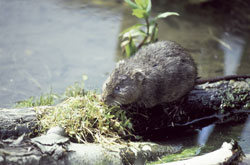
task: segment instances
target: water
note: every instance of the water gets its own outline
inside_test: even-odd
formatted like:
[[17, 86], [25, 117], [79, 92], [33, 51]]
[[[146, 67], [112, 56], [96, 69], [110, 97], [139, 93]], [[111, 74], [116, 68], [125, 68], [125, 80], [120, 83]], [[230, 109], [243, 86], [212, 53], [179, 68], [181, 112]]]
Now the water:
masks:
[[[250, 130], [249, 132], [250, 124], [250, 120], [249, 117], [246, 121], [240, 124], [231, 123], [226, 125], [216, 125], [218, 126], [211, 125], [210, 129], [211, 128], [213, 128], [213, 131], [207, 134], [209, 138], [205, 141], [207, 146], [212, 146], [216, 149], [220, 148], [223, 142], [229, 142], [233, 139], [239, 142], [239, 144], [241, 147], [244, 153], [249, 155], [250, 153], [250, 145], [249, 147], [250, 141]], [[199, 141], [197, 141], [197, 144], [200, 144]], [[205, 134], [207, 132], [204, 132], [200, 131]]]
[[10, 106], [17, 101], [25, 99], [31, 96], [38, 96], [43, 92], [47, 92], [52, 88], [53, 92], [59, 93], [64, 91], [66, 87], [81, 79], [82, 75], [86, 74], [89, 78], [86, 84], [88, 89], [99, 89], [106, 77], [105, 73], [111, 71], [115, 63], [114, 56], [116, 54], [117, 42], [117, 36], [119, 32], [122, 13], [120, 13], [119, 8], [115, 9], [111, 9], [111, 7], [101, 8], [87, 4], [82, 1], [74, 1], [74, 3], [69, 4], [63, 1], [49, 0], [10, 0], [0, 0], [0, 74], [1, 78], [0, 83], [0, 107]]
[[[122, 58], [118, 40], [118, 34], [123, 30], [129, 26], [135, 24], [138, 20], [133, 17], [129, 8], [123, 5], [117, 0], [104, 1], [96, 0], [91, 1], [83, 0], [0, 0], [0, 107], [11, 107], [15, 102], [29, 98], [31, 96], [38, 96], [42, 93], [48, 92], [51, 88], [54, 93], [62, 93], [67, 86], [71, 85], [76, 81], [80, 81], [83, 74], [87, 75], [86, 88], [100, 90], [103, 82], [114, 67], [117, 60]], [[179, 17], [174, 16], [159, 21], [160, 32], [159, 32], [160, 40], [172, 40], [177, 42], [190, 51], [198, 66], [199, 76], [206, 78], [222, 75], [235, 74], [249, 74], [250, 68], [250, 52], [249, 31], [240, 28], [245, 25], [239, 24], [234, 28], [234, 20], [230, 20], [228, 16], [219, 12], [215, 13], [208, 8], [203, 9], [196, 6], [196, 4], [187, 4], [188, 1], [158, 1], [154, 1], [152, 14], [155, 15], [160, 12], [173, 11], [180, 13]], [[203, 140], [198, 142], [203, 145], [208, 144], [220, 147], [226, 134], [228, 138], [233, 137], [238, 139], [246, 152], [250, 153], [249, 145], [249, 121], [243, 124], [227, 127], [215, 126], [213, 132], [205, 133], [201, 135]]]
[[[29, 98], [31, 96], [38, 96], [42, 93], [45, 93], [51, 90], [56, 93], [62, 93], [67, 86], [71, 85], [76, 81], [80, 81], [83, 74], [87, 74], [88, 78], [86, 84], [86, 88], [100, 90], [103, 82], [114, 67], [117, 59], [121, 59], [121, 55], [119, 47], [118, 36], [119, 32], [138, 21], [135, 17], [131, 16], [131, 10], [123, 5], [118, 1], [98, 1], [76, 0], [69, 1], [63, 0], [10, 0], [0, 0], [0, 77], [0, 107], [11, 107], [15, 102]], [[212, 17], [204, 17], [203, 15], [195, 14], [189, 9], [190, 4], [178, 2], [174, 3], [170, 3], [167, 1], [158, 1], [154, 5], [152, 14], [155, 15], [160, 12], [169, 11], [176, 11], [182, 16], [178, 17], [171, 17], [159, 22], [160, 31], [159, 32], [160, 40], [174, 40], [182, 45], [191, 52], [198, 65], [199, 73], [200, 77], [212, 77], [220, 75], [236, 74], [244, 74], [249, 73], [250, 64], [249, 49], [250, 48], [248, 39], [246, 35], [237, 34], [225, 31], [220, 24], [216, 24]]]

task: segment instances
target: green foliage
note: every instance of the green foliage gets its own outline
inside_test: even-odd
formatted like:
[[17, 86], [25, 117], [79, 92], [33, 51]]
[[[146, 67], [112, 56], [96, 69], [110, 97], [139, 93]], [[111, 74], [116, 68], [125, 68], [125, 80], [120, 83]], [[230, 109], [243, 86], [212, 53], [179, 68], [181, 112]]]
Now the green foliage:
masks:
[[56, 100], [58, 100], [60, 96], [52, 93], [51, 91], [50, 93], [41, 95], [39, 98], [31, 97], [29, 99], [22, 101], [18, 102], [15, 106], [17, 108], [28, 107], [43, 106], [48, 105], [52, 105], [54, 104]]
[[79, 96], [83, 96], [85, 93], [84, 87], [84, 83], [87, 79], [88, 77], [85, 75], [82, 76], [82, 81], [80, 82], [75, 82], [74, 85], [67, 87], [63, 95], [64, 98], [74, 97]]
[[62, 95], [53, 94], [51, 89], [50, 93], [41, 95], [39, 98], [33, 97], [33, 96], [26, 100], [18, 102], [15, 106], [16, 108], [29, 107], [44, 106], [48, 105], [53, 105], [61, 100], [64, 100], [71, 97], [83, 96], [85, 94], [84, 85], [85, 80], [87, 80], [87, 76], [85, 75], [82, 76], [82, 81], [78, 82], [75, 82], [74, 85], [67, 87], [65, 91]]
[[121, 41], [121, 45], [123, 52], [125, 52], [127, 57], [129, 57], [133, 55], [138, 49], [144, 45], [155, 42], [158, 40], [158, 27], [157, 20], [162, 18], [166, 18], [170, 16], [174, 15], [178, 16], [179, 14], [175, 12], [166, 12], [158, 14], [155, 18], [150, 18], [150, 16], [152, 5], [151, 0], [134, 0], [136, 1], [129, 0], [125, 0], [125, 1], [132, 9], [132, 15], [133, 15], [140, 19], [142, 19], [146, 22], [143, 24], [137, 24], [130, 27], [126, 29], [122, 32], [120, 33]]

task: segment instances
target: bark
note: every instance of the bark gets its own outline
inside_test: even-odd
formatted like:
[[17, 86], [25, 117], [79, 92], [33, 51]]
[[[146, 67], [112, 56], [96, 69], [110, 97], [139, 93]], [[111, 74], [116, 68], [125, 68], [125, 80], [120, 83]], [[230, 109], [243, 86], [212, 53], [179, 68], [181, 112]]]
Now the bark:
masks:
[[26, 108], [24, 109], [0, 109], [0, 139], [4, 139], [10, 137], [17, 137], [25, 133], [27, 134], [32, 133], [33, 133], [36, 126], [36, 114], [33, 108]]

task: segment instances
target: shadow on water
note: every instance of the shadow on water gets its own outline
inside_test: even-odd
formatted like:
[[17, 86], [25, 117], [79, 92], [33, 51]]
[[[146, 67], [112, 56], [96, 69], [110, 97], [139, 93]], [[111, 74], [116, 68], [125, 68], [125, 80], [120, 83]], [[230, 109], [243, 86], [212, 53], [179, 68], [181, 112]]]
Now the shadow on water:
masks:
[[[85, 0], [74, 0], [70, 1], [62, 0], [0, 0], [0, 107], [10, 107], [16, 102], [49, 91], [51, 87], [54, 93], [62, 93], [66, 87], [81, 79], [82, 74], [87, 74], [86, 88], [100, 90], [103, 82], [114, 67], [117, 60], [122, 58], [120, 49], [119, 48], [118, 37], [119, 32], [138, 21], [131, 14], [131, 10], [127, 7], [117, 0], [104, 1], [98, 0], [89, 1]], [[249, 31], [248, 27], [250, 20], [245, 21], [241, 16], [239, 20], [240, 24], [237, 24], [238, 19], [230, 12], [226, 10], [239, 11], [233, 2], [226, 1], [225, 7], [217, 9], [219, 7], [214, 5], [212, 0], [202, 4], [192, 3], [193, 0], [186, 1], [174, 0], [168, 1], [158, 0], [153, 2], [153, 9], [152, 14], [155, 15], [160, 12], [171, 11], [179, 12], [180, 17], [172, 17], [159, 21], [159, 32], [160, 40], [172, 40], [178, 42], [190, 52], [194, 58], [198, 66], [199, 75], [202, 77], [212, 77], [221, 75], [236, 74], [249, 74], [250, 62], [250, 48]], [[249, 120], [244, 124], [229, 127], [215, 126], [211, 126], [200, 131], [200, 135], [195, 134], [192, 141], [197, 144], [197, 137], [199, 145], [211, 144], [211, 141], [222, 144], [224, 137], [238, 139], [246, 152], [250, 153], [249, 144]], [[248, 2], [240, 1], [236, 1], [242, 4], [250, 6]], [[218, 0], [216, 4], [222, 3], [222, 0]]]

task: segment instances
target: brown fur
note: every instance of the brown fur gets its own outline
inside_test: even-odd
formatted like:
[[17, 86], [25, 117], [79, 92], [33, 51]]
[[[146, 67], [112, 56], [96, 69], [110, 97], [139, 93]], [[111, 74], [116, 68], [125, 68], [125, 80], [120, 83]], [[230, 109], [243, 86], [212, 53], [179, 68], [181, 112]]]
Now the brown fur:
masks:
[[197, 73], [195, 64], [189, 54], [178, 44], [170, 41], [161, 41], [144, 47], [139, 50], [136, 55], [125, 61], [121, 61], [105, 82], [103, 86], [102, 99], [105, 103], [110, 105], [117, 104], [123, 105], [136, 103], [137, 105], [149, 108], [162, 103], [167, 103], [175, 101], [179, 99], [190, 91], [195, 84]]
[[102, 100], [107, 104], [113, 105], [114, 104], [124, 105], [129, 104], [136, 104], [143, 107], [150, 108], [158, 104], [176, 101], [189, 92], [193, 87], [195, 85], [206, 83], [211, 83], [223, 80], [242, 79], [250, 78], [250, 75], [232, 75], [206, 79], [197, 79], [197, 72], [195, 64], [189, 54], [179, 45], [170, 41], [162, 41], [143, 47], [137, 52], [135, 56], [125, 61], [120, 61], [115, 69], [103, 85]]

